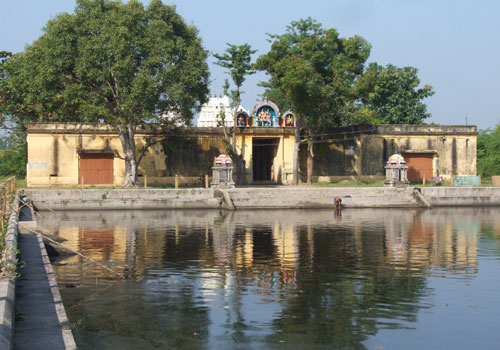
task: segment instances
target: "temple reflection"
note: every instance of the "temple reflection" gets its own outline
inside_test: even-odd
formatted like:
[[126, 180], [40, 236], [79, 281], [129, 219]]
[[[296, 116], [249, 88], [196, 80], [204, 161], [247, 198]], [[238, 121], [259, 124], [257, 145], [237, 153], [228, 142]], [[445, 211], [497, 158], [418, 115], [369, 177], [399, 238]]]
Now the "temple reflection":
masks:
[[473, 278], [478, 270], [478, 247], [482, 237], [500, 241], [500, 217], [489, 210], [454, 209], [452, 217], [446, 208], [423, 211], [405, 210], [345, 210], [339, 218], [330, 211], [276, 210], [235, 211], [128, 211], [43, 213], [38, 228], [66, 239], [64, 245], [114, 269], [124, 278], [120, 279], [80, 256], [58, 258], [55, 268], [59, 284], [77, 280], [83, 285], [113, 280], [121, 288], [140, 289], [148, 302], [168, 309], [169, 317], [150, 311], [153, 318], [176, 329], [175, 319], [187, 327], [191, 323], [199, 323], [197, 330], [204, 341], [211, 344], [228, 334], [233, 338], [248, 341], [251, 333], [259, 342], [274, 343], [286, 335], [289, 343], [342, 344], [347, 348], [362, 348], [362, 342], [382, 328], [396, 328], [415, 321], [420, 310], [429, 306], [421, 300], [430, 293], [426, 280], [429, 276], [456, 276], [460, 278]]
[[[313, 264], [326, 248], [332, 256], [344, 255], [359, 266], [387, 263], [395, 269], [421, 269], [427, 271], [444, 268], [461, 273], [475, 273], [477, 269], [477, 254], [478, 236], [481, 229], [478, 217], [469, 211], [458, 220], [449, 218], [438, 210], [430, 212], [401, 211], [395, 210], [383, 211], [384, 221], [375, 220], [382, 211], [365, 211], [344, 211], [344, 216], [340, 221], [330, 217], [329, 212], [277, 211], [271, 220], [265, 212], [181, 212], [127, 212], [43, 213], [47, 220], [39, 221], [39, 227], [66, 240], [65, 245], [82, 253], [97, 261], [110, 261], [134, 270], [137, 275], [143, 275], [147, 269], [173, 259], [192, 259], [199, 266], [231, 266], [237, 274], [247, 277], [256, 275], [261, 281], [266, 275], [270, 286], [276, 285], [278, 280], [291, 282], [298, 267]], [[66, 259], [68, 263], [83, 262], [79, 256]], [[500, 219], [491, 223], [500, 228]], [[499, 238], [498, 230], [494, 229], [495, 237]], [[367, 224], [371, 234], [365, 234]], [[49, 224], [56, 221], [56, 225]]]

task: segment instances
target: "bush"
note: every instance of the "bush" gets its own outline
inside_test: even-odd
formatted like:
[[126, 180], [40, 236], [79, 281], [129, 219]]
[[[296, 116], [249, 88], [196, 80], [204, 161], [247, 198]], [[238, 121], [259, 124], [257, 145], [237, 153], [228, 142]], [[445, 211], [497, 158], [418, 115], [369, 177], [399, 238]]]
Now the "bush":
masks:
[[480, 130], [477, 141], [477, 173], [485, 176], [500, 175], [500, 124], [493, 130], [491, 128], [484, 130]]
[[26, 143], [23, 144], [17, 147], [12, 147], [12, 143], [3, 142], [0, 145], [0, 177], [5, 177], [14, 175], [18, 178], [22, 179], [26, 177], [27, 149]]

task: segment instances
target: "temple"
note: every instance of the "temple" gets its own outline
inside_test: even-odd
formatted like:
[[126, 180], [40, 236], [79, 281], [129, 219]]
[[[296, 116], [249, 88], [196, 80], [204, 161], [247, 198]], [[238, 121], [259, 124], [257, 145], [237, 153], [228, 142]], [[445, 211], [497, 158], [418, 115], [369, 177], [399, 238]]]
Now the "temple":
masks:
[[[315, 157], [313, 181], [334, 182], [344, 179], [385, 180], [385, 166], [390, 154], [401, 154], [407, 163], [409, 182], [429, 181], [433, 178], [449, 179], [455, 175], [476, 175], [477, 130], [475, 126], [405, 125], [362, 125], [329, 130], [313, 147]], [[125, 166], [122, 147], [116, 129], [106, 125], [87, 125], [71, 123], [57, 124], [30, 124], [27, 134], [28, 152], [27, 187], [62, 185], [73, 186], [79, 184], [122, 185], [125, 178]], [[196, 128], [182, 127], [172, 130], [165, 130], [155, 124], [146, 124], [136, 132], [136, 149], [148, 146], [138, 169], [140, 180], [152, 185], [173, 184], [177, 176], [183, 184], [202, 185], [204, 177], [211, 174], [215, 157], [226, 152], [224, 129], [217, 126], [217, 115], [223, 107], [227, 117], [225, 126], [232, 126], [234, 122], [229, 105], [229, 97], [212, 97], [202, 110]], [[257, 103], [249, 114], [243, 107], [237, 115], [235, 135], [236, 151], [244, 166], [233, 171], [236, 184], [290, 184], [292, 180], [294, 141], [296, 118], [291, 111], [281, 112], [275, 103], [265, 100]], [[300, 179], [305, 180], [307, 164], [307, 152], [302, 144], [299, 155]]]

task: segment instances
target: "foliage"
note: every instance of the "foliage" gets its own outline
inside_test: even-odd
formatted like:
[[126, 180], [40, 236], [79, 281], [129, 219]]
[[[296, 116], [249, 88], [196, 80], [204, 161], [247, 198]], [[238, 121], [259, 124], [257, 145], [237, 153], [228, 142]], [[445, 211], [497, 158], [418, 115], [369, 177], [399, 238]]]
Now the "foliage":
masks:
[[292, 110], [292, 106], [290, 102], [286, 97], [279, 89], [270, 87], [271, 86], [267, 83], [264, 82], [259, 84], [267, 89], [262, 93], [262, 98], [267, 100], [272, 101], [279, 107], [282, 112], [285, 112], [289, 110]]
[[[235, 86], [235, 89], [230, 92], [231, 99], [234, 105], [239, 105], [241, 101], [241, 88], [247, 76], [256, 73], [251, 62], [251, 56], [257, 51], [251, 49], [250, 45], [246, 43], [242, 45], [237, 45], [226, 43], [227, 47], [224, 54], [213, 54], [217, 60], [216, 64], [228, 70], [228, 74], [230, 75]], [[226, 85], [225, 90], [228, 90], [228, 82], [226, 79]]]
[[26, 178], [27, 149], [25, 144], [25, 147], [14, 150], [0, 150], [0, 176], [9, 176], [14, 175], [19, 178]]
[[[163, 5], [161, 0], [152, 0], [146, 8], [137, 0], [124, 3], [118, 0], [78, 0], [74, 14], [64, 13], [49, 21], [44, 30], [44, 34], [23, 52], [10, 57], [5, 64], [6, 83], [0, 90], [0, 96], [9, 99], [2, 112], [15, 116], [18, 120], [57, 121], [72, 121], [110, 124], [119, 133], [126, 167], [126, 186], [137, 186], [137, 162], [134, 136], [138, 126], [145, 122], [154, 121], [173, 124], [180, 119], [188, 123], [196, 110], [205, 102], [208, 91], [208, 79], [207, 52], [203, 49], [196, 29], [186, 24], [176, 12], [174, 6]], [[170, 118], [158, 118], [166, 115]]]
[[0, 179], [0, 251], [0, 279], [1, 279], [9, 275], [12, 279], [17, 277], [16, 271], [17, 261], [14, 257], [19, 253], [14, 251], [13, 247], [7, 242], [7, 232], [10, 214], [10, 205], [12, 202], [15, 195], [15, 188], [12, 182], [8, 183], [5, 179]]
[[500, 175], [500, 125], [499, 123], [493, 131], [491, 128], [479, 132], [477, 140], [477, 172], [484, 176]]
[[5, 72], [4, 74], [3, 66], [4, 64], [7, 60], [9, 58], [12, 56], [12, 53], [5, 51], [0, 51], [0, 81], [4, 80], [6, 77]]
[[323, 29], [320, 24], [310, 18], [293, 22], [287, 28], [286, 33], [281, 35], [270, 35], [272, 42], [271, 50], [266, 54], [259, 57], [257, 64], [259, 68], [268, 72], [271, 76], [270, 86], [279, 89], [289, 100], [296, 114], [305, 120], [311, 129], [321, 126], [340, 125], [346, 122], [346, 110], [355, 97], [353, 83], [363, 72], [363, 66], [370, 53], [370, 46], [362, 37], [341, 38], [335, 29]]
[[430, 85], [426, 85], [419, 89], [420, 81], [417, 75], [418, 69], [411, 67], [406, 67], [400, 68], [390, 64], [384, 67], [376, 63], [371, 63], [367, 68], [362, 77], [358, 83], [359, 94], [362, 105], [359, 113], [364, 116], [368, 122], [375, 124], [421, 124], [426, 118], [430, 117], [425, 105], [422, 100], [435, 94]]
[[[313, 154], [312, 147], [316, 133], [321, 129], [348, 124], [354, 109], [356, 97], [355, 81], [362, 75], [365, 62], [370, 54], [370, 45], [361, 36], [354, 36], [350, 38], [341, 38], [335, 29], [323, 29], [321, 25], [312, 19], [308, 18], [292, 22], [287, 28], [286, 33], [279, 35], [270, 35], [271, 47], [269, 52], [259, 57], [257, 61], [257, 67], [271, 75], [269, 83], [270, 87], [278, 90], [289, 100], [298, 122], [304, 129], [307, 138], [309, 163], [308, 172], [308, 183], [311, 183]], [[294, 183], [298, 176], [296, 168], [294, 164]]]
[[27, 149], [26, 141], [18, 135], [14, 133], [10, 133], [0, 139], [0, 177], [7, 177], [13, 175], [21, 179], [26, 177]]
[[[16, 270], [18, 262], [17, 258], [10, 261], [9, 249], [10, 247], [6, 240], [7, 229], [7, 225], [3, 225], [5, 226], [1, 228], [0, 235], [0, 279], [4, 278], [8, 276], [12, 280], [18, 277]], [[19, 252], [17, 249], [14, 253], [17, 255]]]
[[[242, 155], [238, 153], [236, 146], [236, 136], [237, 125], [236, 118], [241, 102], [241, 96], [242, 92], [241, 88], [247, 76], [255, 73], [254, 65], [251, 63], [252, 55], [257, 51], [251, 49], [250, 45], [246, 43], [242, 45], [235, 45], [227, 43], [227, 48], [223, 54], [213, 54], [217, 60], [216, 64], [227, 69], [236, 88], [228, 92], [230, 85], [227, 79], [225, 82], [224, 91], [225, 95], [230, 94], [231, 98], [231, 104], [233, 108], [233, 117], [234, 124], [229, 132], [224, 126], [224, 141], [226, 145], [226, 150], [236, 166], [237, 184], [245, 184], [245, 165]], [[226, 115], [222, 108], [217, 117], [219, 124], [225, 125]]]

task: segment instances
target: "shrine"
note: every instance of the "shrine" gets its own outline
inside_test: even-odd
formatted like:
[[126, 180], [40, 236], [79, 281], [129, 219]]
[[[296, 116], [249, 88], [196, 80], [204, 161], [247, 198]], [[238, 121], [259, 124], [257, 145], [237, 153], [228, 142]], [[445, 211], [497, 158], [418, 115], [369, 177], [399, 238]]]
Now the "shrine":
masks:
[[246, 127], [295, 127], [295, 117], [292, 111], [287, 111], [281, 115], [278, 106], [272, 101], [265, 100], [259, 102], [255, 105], [251, 114], [250, 115], [244, 110], [239, 111], [236, 117], [236, 125], [241, 128]]

